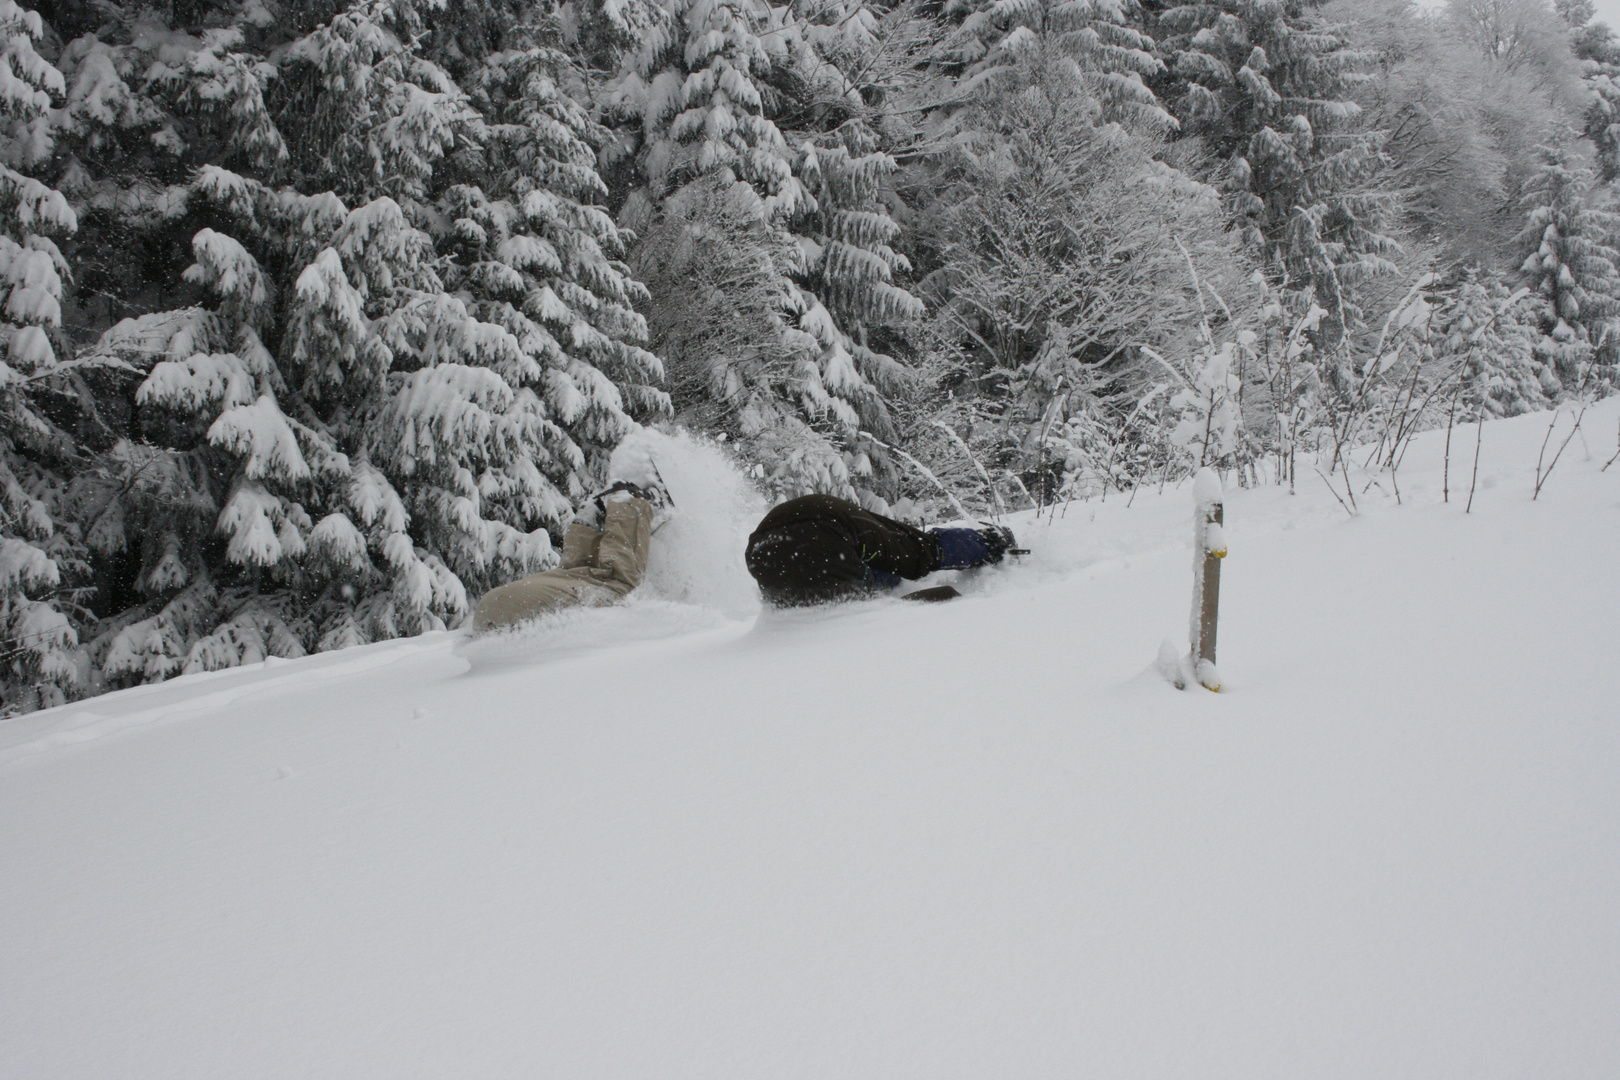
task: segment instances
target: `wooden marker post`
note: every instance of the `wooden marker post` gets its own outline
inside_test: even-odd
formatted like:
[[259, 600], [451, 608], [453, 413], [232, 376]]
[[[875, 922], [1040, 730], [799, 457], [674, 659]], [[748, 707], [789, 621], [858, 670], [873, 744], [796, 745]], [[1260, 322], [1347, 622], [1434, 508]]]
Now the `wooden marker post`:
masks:
[[1223, 526], [1223, 489], [1218, 475], [1211, 468], [1202, 468], [1197, 474], [1194, 485], [1195, 511], [1194, 573], [1195, 585], [1190, 624], [1191, 660], [1197, 682], [1211, 691], [1219, 691], [1221, 682], [1216, 665], [1217, 623], [1221, 559], [1227, 555]]

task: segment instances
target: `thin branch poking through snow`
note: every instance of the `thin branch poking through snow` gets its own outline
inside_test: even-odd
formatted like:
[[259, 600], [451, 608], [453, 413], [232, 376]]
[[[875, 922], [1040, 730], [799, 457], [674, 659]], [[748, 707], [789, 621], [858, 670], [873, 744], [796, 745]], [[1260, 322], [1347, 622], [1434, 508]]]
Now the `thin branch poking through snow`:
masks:
[[1351, 517], [1357, 516], [1338, 494], [1333, 484], [1327, 475], [1323, 474], [1319, 468], [1315, 468], [1315, 472], [1324, 482], [1333, 496]]
[[[1544, 474], [1541, 469], [1538, 455], [1537, 478], [1533, 494], [1532, 501], [1536, 501], [1539, 497], [1539, 493], [1546, 481], [1550, 476], [1562, 454], [1574, 437], [1580, 430], [1587, 407], [1584, 403], [1581, 412], [1576, 415], [1574, 425], [1555, 454], [1553, 459], [1547, 466]], [[1544, 439], [1543, 452], [1546, 444]], [[1549, 428], [1549, 438], [1551, 433], [1551, 428]]]
[[1449, 408], [1445, 442], [1443, 477], [1443, 502], [1449, 503], [1449, 474], [1450, 452], [1457, 403], [1463, 388], [1463, 383], [1459, 382], [1457, 390], [1454, 394]]
[[1476, 451], [1474, 456], [1472, 474], [1469, 492], [1469, 497], [1465, 509], [1465, 514], [1470, 513], [1476, 485], [1484, 421], [1483, 417], [1477, 422], [1476, 439]]

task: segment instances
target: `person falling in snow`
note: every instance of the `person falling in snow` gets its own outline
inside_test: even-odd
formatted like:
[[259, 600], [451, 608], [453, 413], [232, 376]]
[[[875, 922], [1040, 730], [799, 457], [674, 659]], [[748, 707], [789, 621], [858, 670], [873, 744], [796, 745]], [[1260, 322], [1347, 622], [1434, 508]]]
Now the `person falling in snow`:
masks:
[[[871, 512], [845, 500], [817, 494], [791, 500], [771, 510], [749, 538], [745, 555], [748, 570], [758, 583], [765, 600], [777, 606], [796, 606], [834, 601], [899, 586], [901, 579], [919, 579], [940, 569], [966, 569], [997, 563], [1008, 553], [1021, 554], [1009, 528], [981, 522], [982, 528], [935, 528], [925, 531]], [[960, 595], [952, 586], [942, 586], [911, 593], [906, 599], [943, 600]]]
[[619, 600], [639, 586], [645, 574], [653, 530], [669, 501], [661, 483], [649, 479], [640, 484], [619, 480], [578, 513], [565, 535], [560, 566], [490, 590], [480, 598], [473, 617], [474, 634], [499, 630], [552, 611], [575, 606], [598, 606]]

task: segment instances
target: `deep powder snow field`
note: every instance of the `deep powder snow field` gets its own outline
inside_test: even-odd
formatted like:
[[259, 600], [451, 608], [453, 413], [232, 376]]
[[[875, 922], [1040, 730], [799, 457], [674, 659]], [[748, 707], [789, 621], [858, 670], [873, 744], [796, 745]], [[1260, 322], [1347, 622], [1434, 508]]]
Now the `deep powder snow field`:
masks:
[[1529, 498], [1547, 415], [1486, 425], [1473, 513], [1464, 514], [1475, 428], [1454, 435], [1451, 504], [1440, 498], [1442, 432], [1419, 439], [1399, 476], [1404, 505], [1373, 487], [1352, 520], [1304, 467], [1296, 496], [1274, 487], [1229, 493], [1220, 639], [1224, 692], [1177, 692], [1151, 670], [1164, 636], [1184, 645], [1190, 594], [1191, 488], [1071, 505], [1056, 522], [1013, 521], [1035, 553], [1020, 566], [963, 577], [964, 599], [936, 606], [879, 599], [811, 612], [760, 612], [741, 564], [741, 541], [761, 510], [711, 449], [669, 440], [678, 516], [661, 535], [651, 583], [626, 605], [548, 619], [513, 637], [470, 643], [454, 632], [169, 682], [0, 723], [0, 1077], [11, 1078], [763, 1078], [1612, 1079], [1620, 1066], [1620, 464], [1599, 472], [1615, 448], [1620, 401], [1591, 410], [1537, 502]]

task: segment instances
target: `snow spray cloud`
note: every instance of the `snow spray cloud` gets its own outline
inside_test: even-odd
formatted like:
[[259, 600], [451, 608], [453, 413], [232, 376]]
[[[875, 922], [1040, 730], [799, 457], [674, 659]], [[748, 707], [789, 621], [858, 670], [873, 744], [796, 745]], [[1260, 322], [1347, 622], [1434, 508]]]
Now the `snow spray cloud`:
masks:
[[743, 554], [747, 536], [764, 512], [764, 501], [718, 446], [679, 430], [669, 432], [643, 428], [628, 436], [611, 457], [610, 477], [639, 484], [662, 483], [671, 495], [671, 515], [655, 529], [644, 583], [623, 602], [602, 607], [565, 608], [499, 632], [459, 641], [455, 651], [477, 671], [485, 672], [555, 660], [639, 641], [657, 639], [713, 628], [726, 621], [750, 618], [760, 607], [757, 588], [746, 570]]
[[655, 478], [662, 481], [671, 496], [671, 516], [655, 531], [645, 580], [636, 595], [715, 609], [731, 617], [747, 617], [759, 608], [758, 591], [743, 562], [746, 539], [764, 513], [764, 501], [719, 445], [679, 429], [669, 432], [644, 427], [628, 436], [614, 453], [610, 466], [611, 477], [639, 482]]

